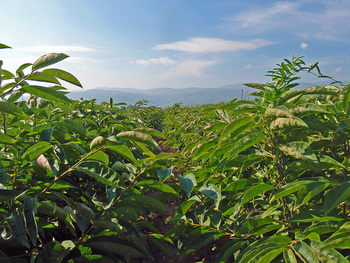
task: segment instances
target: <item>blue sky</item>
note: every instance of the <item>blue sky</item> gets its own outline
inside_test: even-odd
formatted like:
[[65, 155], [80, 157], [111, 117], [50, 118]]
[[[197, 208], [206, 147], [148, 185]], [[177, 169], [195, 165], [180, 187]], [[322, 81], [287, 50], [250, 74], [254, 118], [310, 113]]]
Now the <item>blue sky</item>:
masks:
[[[214, 1], [210, 0], [106, 0], [102, 1], [84, 0], [15, 0], [11, 1], [0, 0], [0, 43], [12, 46], [12, 50], [0, 50], [0, 59], [4, 61], [3, 68], [13, 71], [24, 63], [33, 62], [42, 55], [53, 52], [63, 52], [71, 57], [54, 66], [71, 72], [80, 80], [85, 89], [100, 87], [113, 87], [146, 89], [161, 87], [183, 88], [190, 87], [215, 87], [246, 82], [258, 82], [263, 83], [269, 81], [265, 74], [284, 59], [297, 54], [303, 55], [306, 63], [310, 65], [319, 60], [322, 73], [343, 81], [350, 80], [350, 0], [312, 0], [290, 1], [248, 0], [243, 1], [227, 0]], [[319, 81], [310, 75], [303, 76], [302, 81], [307, 82]], [[75, 87], [66, 85], [70, 90]]]

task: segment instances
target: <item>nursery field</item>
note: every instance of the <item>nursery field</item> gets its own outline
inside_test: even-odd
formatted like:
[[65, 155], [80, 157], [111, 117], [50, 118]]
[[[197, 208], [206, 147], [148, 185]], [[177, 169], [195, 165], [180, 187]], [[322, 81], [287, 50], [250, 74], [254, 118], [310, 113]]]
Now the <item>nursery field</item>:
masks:
[[[20, 65], [16, 72], [7, 71], [0, 62], [0, 262], [29, 262], [33, 263], [62, 262], [256, 262], [350, 262], [350, 182], [349, 178], [350, 154], [349, 136], [350, 130], [350, 85], [322, 75], [317, 63], [307, 66], [299, 55], [285, 60], [266, 74], [272, 79], [265, 84], [249, 83], [245, 85], [256, 91], [249, 95], [250, 100], [233, 100], [227, 103], [187, 107], [180, 103], [165, 109], [149, 106], [144, 99], [131, 106], [111, 100], [97, 104], [95, 99], [85, 100], [70, 100], [62, 81], [81, 87], [79, 80], [70, 73], [53, 67], [68, 56], [61, 53], [52, 53], [41, 57], [34, 63]], [[334, 82], [330, 84], [298, 89], [299, 72], [305, 72]], [[0, 43], [0, 49], [9, 47]]]

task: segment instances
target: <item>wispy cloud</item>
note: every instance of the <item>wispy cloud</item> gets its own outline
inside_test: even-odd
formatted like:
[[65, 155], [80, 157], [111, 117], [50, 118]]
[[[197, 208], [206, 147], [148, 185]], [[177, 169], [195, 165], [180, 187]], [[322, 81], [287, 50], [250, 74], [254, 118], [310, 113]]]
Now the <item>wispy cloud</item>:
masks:
[[285, 16], [288, 14], [293, 14], [297, 8], [297, 4], [294, 2], [277, 2], [270, 7], [243, 12], [234, 17], [233, 16], [230, 20], [238, 23], [238, 27], [245, 28], [261, 28], [269, 25], [270, 27], [274, 24], [278, 25], [275, 20], [273, 24], [271, 20], [281, 16]]
[[39, 46], [25, 47], [19, 48], [19, 50], [28, 52], [43, 53], [49, 53], [60, 52], [64, 53], [69, 52], [96, 52], [99, 51], [93, 48], [90, 48], [82, 46], [76, 46], [74, 45], [70, 46], [56, 45], [58, 46], [52, 45], [37, 45]]
[[165, 66], [169, 66], [173, 65], [177, 63], [176, 61], [171, 59], [168, 57], [162, 57], [158, 58], [153, 58], [146, 60], [135, 60], [130, 62], [132, 63], [144, 66], [152, 64], [160, 64]]
[[205, 70], [209, 67], [218, 63], [218, 61], [200, 60], [188, 60], [182, 62], [175, 66], [171, 68], [169, 72], [165, 73], [163, 76], [164, 78], [183, 77], [195, 77], [197, 78], [202, 76]]
[[261, 47], [270, 45], [275, 43], [262, 39], [257, 39], [250, 41], [235, 41], [227, 40], [216, 38], [192, 38], [186, 41], [179, 41], [166, 44], [161, 44], [154, 47], [154, 49], [159, 50], [171, 50], [188, 52], [197, 53], [209, 53], [228, 52], [232, 52], [242, 50], [253, 50]]
[[341, 72], [343, 69], [342, 67], [337, 67], [334, 71], [330, 72], [333, 74]]
[[301, 0], [297, 1], [283, 1], [275, 2], [268, 6], [255, 6], [247, 10], [231, 16], [225, 19], [224, 27], [228, 30], [235, 32], [242, 32], [243, 28], [246, 35], [268, 32], [275, 32], [277, 30], [283, 30], [306, 39], [316, 39], [340, 41], [350, 41], [348, 38], [348, 33], [350, 29], [349, 16], [350, 18], [350, 1], [346, 0], [333, 1], [331, 0], [325, 0], [321, 1], [317, 0]]
[[307, 49], [309, 45], [306, 43], [301, 43], [300, 48], [304, 49], [305, 51]]

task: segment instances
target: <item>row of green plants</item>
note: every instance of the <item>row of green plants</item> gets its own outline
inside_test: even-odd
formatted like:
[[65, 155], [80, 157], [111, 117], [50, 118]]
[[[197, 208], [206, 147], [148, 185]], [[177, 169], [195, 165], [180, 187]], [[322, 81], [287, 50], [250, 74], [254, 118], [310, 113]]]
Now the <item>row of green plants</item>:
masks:
[[[216, 256], [215, 262], [348, 262], [350, 242], [349, 204], [350, 188], [348, 167], [350, 120], [349, 116], [350, 86], [336, 81], [331, 85], [297, 89], [298, 74], [303, 71], [330, 79], [322, 74], [316, 63], [307, 68], [301, 57], [297, 56], [283, 62], [270, 72], [271, 82], [264, 84], [251, 83], [246, 85], [258, 91], [249, 95], [256, 97], [254, 101], [232, 101], [228, 103], [185, 108], [181, 103], [164, 110], [148, 106], [145, 100], [127, 108], [124, 103], [104, 102], [98, 105], [95, 99], [75, 101], [69, 99], [61, 81], [82, 87], [81, 83], [70, 73], [51, 66], [68, 57], [60, 52], [41, 56], [36, 62], [22, 65], [13, 73], [4, 69], [0, 60], [0, 232], [0, 260], [12, 262], [124, 262], [159, 261], [160, 254], [181, 260], [202, 247]], [[169, 221], [174, 227], [166, 232], [156, 227], [151, 219], [165, 212], [164, 204], [173, 197], [179, 203]], [[164, 139], [178, 154], [162, 153], [158, 141]], [[177, 255], [173, 255], [173, 247], [177, 247]], [[10, 48], [1, 43], [0, 48]]]
[[[150, 249], [155, 247], [171, 255], [170, 249], [165, 244], [174, 242], [169, 238], [163, 236], [156, 227], [149, 222], [149, 218], [156, 212], [166, 211], [163, 204], [168, 198], [178, 195], [178, 190], [163, 182], [172, 174], [172, 168], [164, 165], [176, 161], [177, 157], [170, 154], [153, 154], [161, 149], [155, 139], [165, 139], [162, 133], [148, 126], [160, 124], [148, 114], [139, 114], [141, 109], [126, 108], [123, 103], [105, 102], [97, 104], [95, 99], [74, 101], [66, 96], [67, 92], [62, 83], [67, 82], [82, 88], [78, 79], [70, 73], [52, 66], [68, 57], [62, 53], [52, 53], [43, 56], [33, 63], [23, 64], [13, 73], [5, 69], [1, 60], [0, 67], [0, 210], [0, 261], [19, 262], [131, 262], [138, 258], [154, 260], [154, 256]], [[0, 48], [10, 48], [1, 43]]]
[[321, 74], [317, 63], [307, 67], [301, 56], [295, 56], [290, 60], [286, 59], [274, 69], [268, 72], [272, 80], [265, 84], [250, 83], [245, 85], [257, 91], [250, 94], [256, 98], [252, 101], [234, 100], [224, 105], [210, 105], [190, 108], [177, 105], [166, 110], [165, 118], [168, 124], [164, 132], [179, 153], [190, 160], [183, 166], [184, 173], [176, 177], [185, 190], [186, 197], [177, 209], [172, 220], [179, 224], [167, 235], [178, 237], [179, 252], [184, 255], [203, 247], [216, 253], [216, 262], [349, 262], [350, 246], [350, 224], [349, 211], [350, 183], [349, 179], [350, 85], [341, 82], [333, 81], [331, 85], [315, 86], [304, 89], [297, 89], [300, 72], [305, 71], [328, 80], [334, 80]]

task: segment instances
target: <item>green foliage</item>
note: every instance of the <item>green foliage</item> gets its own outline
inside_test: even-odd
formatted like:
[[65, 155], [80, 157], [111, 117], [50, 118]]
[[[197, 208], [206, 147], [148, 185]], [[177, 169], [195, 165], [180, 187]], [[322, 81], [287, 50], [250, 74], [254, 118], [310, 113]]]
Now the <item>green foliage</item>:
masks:
[[[168, 253], [165, 239], [153, 235], [160, 232], [147, 221], [154, 213], [166, 211], [163, 204], [169, 197], [179, 195], [172, 187], [163, 182], [172, 175], [171, 168], [159, 166], [156, 161], [161, 161], [162, 157], [156, 156], [151, 150], [160, 148], [155, 137], [165, 138], [162, 133], [135, 120], [129, 110], [119, 108], [120, 104], [109, 103], [95, 104], [95, 100], [72, 101], [66, 95], [65, 88], [61, 86], [61, 79], [82, 88], [77, 78], [68, 72], [48, 67], [68, 57], [67, 55], [54, 53], [42, 56], [34, 64], [28, 63], [19, 67], [15, 75], [1, 68], [0, 110], [1, 118], [0, 145], [0, 200], [1, 204], [0, 233], [0, 259], [15, 262], [85, 262], [89, 260], [99, 259], [105, 262], [129, 262], [133, 258], [154, 258], [146, 241], [151, 240]], [[23, 101], [22, 96], [28, 97], [27, 102]], [[42, 85], [31, 84], [39, 81]], [[1, 48], [9, 48], [5, 44]], [[146, 123], [151, 123], [148, 118]]]
[[[169, 235], [178, 236], [179, 253], [184, 255], [192, 251], [186, 248], [189, 243], [195, 243], [197, 248], [205, 246], [217, 252], [217, 262], [347, 262], [349, 245], [346, 230], [349, 223], [349, 165], [348, 85], [338, 82], [341, 86], [316, 86], [301, 90], [296, 89], [299, 72], [305, 71], [320, 77], [332, 78], [322, 75], [316, 63], [308, 68], [300, 56], [295, 56], [290, 60], [286, 60], [267, 74], [273, 79], [265, 84], [250, 83], [245, 85], [258, 90], [250, 95], [257, 97], [252, 101], [233, 101], [220, 105], [208, 105], [189, 108], [178, 104], [166, 110], [164, 133], [169, 137], [169, 144], [188, 160], [182, 168], [185, 174], [191, 174], [191, 179], [178, 175], [184, 201], [177, 210], [173, 219], [182, 225], [182, 229], [170, 231]], [[216, 238], [207, 240], [207, 231]]]
[[[165, 110], [147, 106], [147, 101], [143, 100], [128, 108], [111, 100], [97, 105], [95, 99], [75, 101], [69, 99], [60, 80], [82, 87], [77, 78], [65, 71], [48, 67], [65, 59], [68, 55], [55, 53], [42, 56], [35, 62], [21, 65], [14, 74], [0, 67], [0, 149], [0, 233], [0, 257], [2, 261], [19, 262], [125, 262], [156, 261], [159, 252], [181, 260], [191, 253], [203, 248], [216, 255], [216, 262], [349, 262], [349, 199], [350, 195], [349, 174], [349, 136], [350, 130], [349, 107], [349, 86], [337, 81], [330, 86], [316, 86], [301, 90], [295, 89], [300, 72], [305, 71], [323, 77], [317, 63], [307, 67], [301, 57], [297, 56], [280, 64], [267, 74], [273, 79], [265, 84], [250, 83], [245, 85], [258, 90], [250, 95], [257, 97], [252, 101], [232, 101], [228, 103], [190, 107], [177, 104]], [[167, 220], [174, 227], [166, 232], [151, 223], [154, 218], [167, 212], [166, 202], [175, 199], [174, 215]], [[161, 152], [164, 146], [172, 148], [178, 155]], [[169, 245], [178, 248], [177, 255], [172, 255]], [[0, 43], [0, 49], [9, 47]]]

